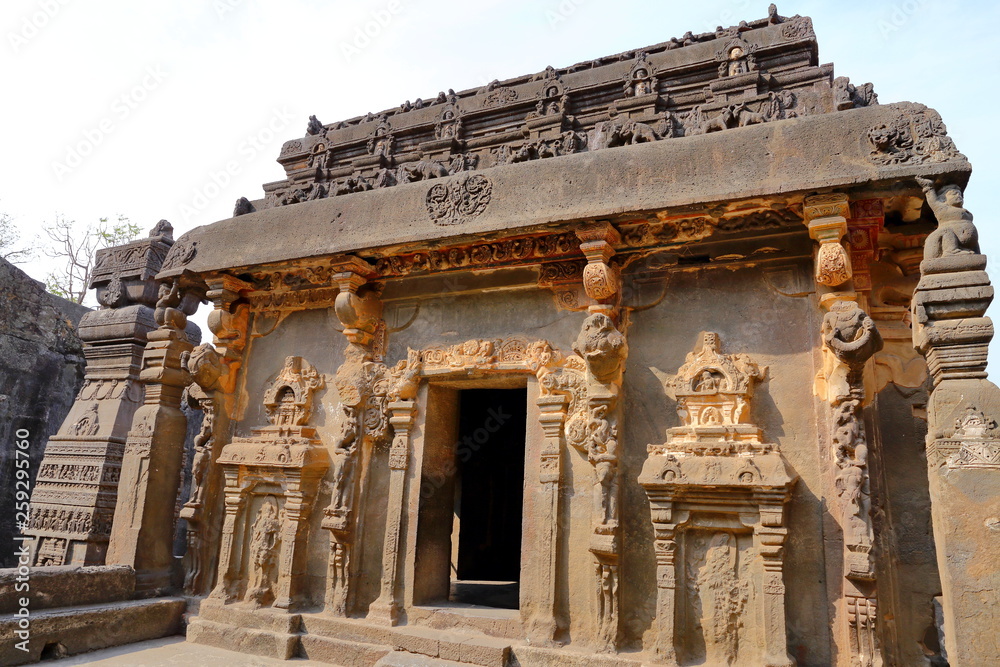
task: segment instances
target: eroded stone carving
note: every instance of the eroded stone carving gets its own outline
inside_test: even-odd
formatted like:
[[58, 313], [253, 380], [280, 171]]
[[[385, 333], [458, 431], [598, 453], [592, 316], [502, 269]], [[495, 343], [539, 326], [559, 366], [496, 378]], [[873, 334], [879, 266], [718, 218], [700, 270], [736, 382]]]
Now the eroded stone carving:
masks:
[[[882, 661], [878, 646], [875, 610], [877, 602], [873, 553], [874, 535], [871, 513], [871, 489], [868, 463], [869, 451], [862, 415], [862, 403], [865, 397], [863, 371], [865, 364], [884, 344], [872, 319], [851, 300], [837, 300], [823, 320], [823, 342], [838, 362], [830, 376], [830, 399], [832, 406], [831, 440], [834, 458], [839, 470], [834, 482], [841, 504], [841, 526], [843, 531], [845, 551], [844, 572], [849, 583], [845, 583], [844, 597], [848, 610], [848, 631], [852, 646], [852, 659], [862, 664], [881, 665]], [[873, 612], [860, 615], [849, 610], [860, 608]]]
[[[639, 479], [650, 501], [655, 538], [653, 547], [657, 563], [657, 605], [655, 654], [665, 662], [705, 662], [713, 664], [795, 665], [788, 655], [785, 636], [782, 544], [785, 537], [784, 507], [795, 481], [776, 445], [764, 442], [761, 430], [749, 420], [753, 389], [767, 373], [744, 354], [723, 355], [717, 334], [705, 331], [680, 370], [665, 383], [666, 393], [676, 400], [681, 425], [668, 429], [665, 443], [648, 445], [649, 454]], [[745, 632], [761, 638], [760, 643], [742, 640]]]
[[958, 152], [953, 140], [948, 136], [943, 122], [937, 112], [920, 104], [908, 104], [896, 119], [872, 127], [868, 133], [868, 139], [871, 149], [870, 158], [874, 163], [886, 165], [910, 163], [934, 163], [965, 159], [965, 156]]
[[938, 228], [927, 237], [924, 247], [924, 259], [933, 259], [964, 254], [979, 254], [978, 232], [973, 222], [973, 215], [963, 207], [964, 199], [961, 187], [954, 185], [946, 185], [938, 189], [930, 179], [918, 178], [917, 181], [924, 191], [927, 202], [938, 221]]
[[[325, 380], [311, 364], [300, 357], [290, 356], [265, 393], [263, 401], [270, 425], [253, 429], [251, 437], [237, 437], [224, 447], [217, 463], [223, 471], [225, 482], [225, 510], [219, 566], [220, 577], [211, 597], [227, 602], [242, 599], [254, 606], [272, 605], [289, 610], [303, 598], [301, 565], [306, 537], [306, 520], [311, 510], [318, 483], [329, 466], [329, 456], [315, 434], [315, 429], [306, 425], [311, 417], [314, 394], [325, 386]], [[255, 516], [250, 533], [244, 532], [242, 545], [237, 539], [237, 524]]]
[[492, 196], [492, 184], [486, 177], [479, 175], [469, 175], [450, 182], [433, 186], [426, 195], [426, 206], [431, 219], [437, 225], [452, 225], [461, 224], [469, 219], [479, 215], [487, 208]]

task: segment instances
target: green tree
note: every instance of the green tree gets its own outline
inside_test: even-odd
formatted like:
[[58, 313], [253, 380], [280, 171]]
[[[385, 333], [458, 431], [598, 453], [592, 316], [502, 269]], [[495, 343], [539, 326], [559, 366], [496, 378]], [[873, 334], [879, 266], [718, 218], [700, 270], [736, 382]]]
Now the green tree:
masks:
[[5, 213], [0, 213], [0, 257], [14, 264], [22, 263], [31, 259], [35, 256], [33, 248], [17, 248], [20, 237], [20, 232], [9, 215]]
[[94, 269], [96, 252], [101, 249], [125, 244], [139, 236], [141, 229], [120, 214], [113, 223], [109, 218], [101, 218], [98, 223], [80, 229], [76, 222], [57, 214], [54, 224], [42, 228], [50, 243], [42, 249], [45, 255], [62, 263], [61, 267], [49, 273], [46, 279], [46, 286], [49, 292], [80, 304], [84, 303]]

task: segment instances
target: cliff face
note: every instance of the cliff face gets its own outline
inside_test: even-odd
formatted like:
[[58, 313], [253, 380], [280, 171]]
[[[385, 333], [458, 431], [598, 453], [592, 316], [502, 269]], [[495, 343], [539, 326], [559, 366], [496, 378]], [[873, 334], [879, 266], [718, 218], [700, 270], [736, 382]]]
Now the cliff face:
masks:
[[81, 343], [76, 333], [76, 326], [87, 308], [48, 294], [41, 284], [7, 261], [0, 259], [0, 509], [0, 567], [13, 566], [12, 538], [17, 533], [15, 505], [17, 491], [26, 489], [16, 486], [16, 443], [18, 430], [27, 430], [30, 481], [34, 482], [48, 436], [57, 430], [72, 404], [83, 378], [84, 362]]

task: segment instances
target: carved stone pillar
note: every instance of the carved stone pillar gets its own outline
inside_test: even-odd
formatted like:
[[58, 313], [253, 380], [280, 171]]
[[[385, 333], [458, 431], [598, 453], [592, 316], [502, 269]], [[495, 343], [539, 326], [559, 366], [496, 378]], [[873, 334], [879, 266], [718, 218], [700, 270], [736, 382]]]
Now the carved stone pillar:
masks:
[[760, 492], [755, 495], [760, 509], [759, 521], [754, 524], [754, 546], [760, 556], [763, 567], [763, 614], [762, 618], [764, 647], [763, 665], [776, 666], [794, 664], [788, 656], [784, 600], [786, 591], [783, 581], [783, 547], [787, 534], [784, 518], [784, 502], [788, 499], [784, 492]]
[[[328, 568], [326, 610], [337, 616], [348, 616], [352, 595], [351, 583], [356, 566], [352, 560], [363, 532], [358, 529], [359, 518], [364, 512], [363, 481], [358, 473], [366, 452], [388, 435], [387, 395], [376, 390], [379, 385], [385, 393], [386, 366], [373, 360], [380, 355], [384, 328], [381, 318], [382, 308], [377, 285], [367, 285], [367, 279], [377, 274], [374, 269], [361, 259], [350, 257], [332, 267], [336, 272], [333, 277], [340, 289], [335, 300], [335, 310], [348, 342], [344, 362], [336, 372], [335, 383], [339, 398], [335, 419], [337, 434], [332, 450], [333, 492], [330, 505], [324, 509], [323, 527], [331, 532], [331, 549]], [[392, 612], [386, 607], [385, 612], [391, 622]], [[377, 423], [372, 423], [369, 417], [377, 417]]]
[[184, 369], [182, 359], [194, 347], [184, 332], [188, 316], [198, 307], [199, 295], [193, 292], [182, 293], [176, 280], [172, 286], [162, 285], [154, 316], [159, 328], [148, 334], [140, 378], [145, 388], [145, 402], [135, 413], [125, 446], [120, 484], [127, 492], [118, 495], [107, 559], [108, 565], [125, 564], [136, 570], [136, 591], [148, 594], [155, 594], [169, 587], [172, 562], [172, 543], [176, 500], [179, 484], [187, 422], [180, 408], [181, 394], [190, 381], [190, 374]]
[[280, 567], [276, 586], [274, 608], [289, 609], [300, 599], [306, 571], [305, 539], [306, 535], [307, 521], [312, 505], [311, 493], [302, 492], [303, 481], [301, 472], [297, 470], [286, 473], [285, 477], [287, 489], [285, 492], [284, 515], [281, 532]]
[[628, 348], [624, 335], [618, 331], [609, 315], [596, 311], [586, 319], [573, 348], [586, 364], [586, 415], [578, 423], [579, 436], [570, 440], [571, 444], [584, 452], [594, 469], [592, 523], [590, 550], [594, 556], [598, 617], [598, 642], [602, 651], [616, 652], [619, 639], [619, 556], [621, 550], [619, 516], [620, 474], [618, 450], [619, 442], [620, 407], [619, 396]]
[[397, 580], [399, 575], [401, 558], [400, 546], [405, 514], [406, 479], [410, 460], [410, 435], [417, 412], [416, 402], [412, 399], [389, 402], [390, 420], [394, 433], [389, 455], [390, 480], [382, 564], [383, 568], [380, 596], [369, 608], [368, 619], [395, 626], [399, 619], [400, 603], [397, 593]]
[[961, 189], [955, 185], [938, 186], [929, 180], [918, 180], [940, 225], [926, 239], [920, 279], [911, 303], [914, 347], [925, 356], [934, 385], [929, 398], [927, 448], [933, 527], [943, 594], [944, 640], [950, 664], [959, 667], [1000, 663], [1000, 636], [996, 631], [995, 605], [1000, 596], [1000, 571], [997, 567], [998, 537], [1000, 533], [1000, 432], [996, 420], [1000, 412], [1000, 389], [986, 378], [987, 351], [994, 327], [985, 313], [994, 295], [986, 270], [986, 257], [980, 254], [972, 214], [965, 209]]
[[184, 564], [186, 594], [193, 595], [203, 594], [212, 584], [210, 577], [204, 574], [215, 572], [214, 563], [217, 556], [213, 532], [217, 534], [220, 517], [220, 476], [216, 473], [214, 464], [226, 443], [223, 435], [229, 433], [229, 422], [235, 402], [236, 381], [247, 339], [248, 305], [236, 303], [242, 290], [251, 289], [251, 285], [232, 276], [224, 275], [206, 279], [209, 289], [206, 295], [216, 307], [208, 316], [208, 325], [215, 337], [215, 345], [205, 344], [195, 349], [188, 360], [187, 368], [194, 383], [188, 387], [188, 401], [204, 412], [201, 431], [195, 439], [192, 466], [192, 484], [189, 497], [179, 515], [187, 524], [187, 547]]
[[220, 543], [220, 549], [218, 565], [218, 575], [215, 587], [210, 596], [225, 601], [236, 598], [236, 593], [233, 589], [238, 563], [234, 563], [234, 545], [237, 519], [243, 508], [243, 489], [240, 484], [238, 469], [232, 468], [223, 471], [224, 483], [224, 518]]
[[866, 362], [882, 348], [883, 342], [872, 319], [852, 300], [834, 301], [824, 318], [822, 332], [824, 345], [835, 361], [828, 378], [831, 409], [831, 424], [830, 437], [833, 458], [838, 468], [835, 485], [839, 500], [839, 513], [844, 545], [843, 613], [846, 620], [847, 645], [851, 648], [853, 661], [875, 667], [883, 664], [875, 614], [861, 618], [850, 610], [860, 607], [874, 611], [877, 605], [877, 591], [873, 548], [876, 543], [871, 513], [872, 506], [868, 440], [863, 422], [863, 406], [865, 399], [864, 374]]
[[[647, 488], [647, 494], [650, 499], [652, 521], [654, 533], [654, 552], [657, 564], [656, 577], [657, 594], [656, 607], [656, 635], [652, 650], [659, 660], [666, 664], [675, 664], [677, 659], [675, 640], [677, 617], [676, 605], [677, 593], [677, 578], [675, 558], [677, 551], [675, 514], [669, 497]], [[687, 520], [689, 514], [683, 513], [682, 523]]]
[[156, 327], [153, 315], [157, 286], [153, 278], [173, 243], [170, 224], [161, 221], [147, 238], [97, 252], [91, 286], [103, 308], [83, 315], [78, 328], [87, 362], [85, 382], [59, 431], [47, 442], [31, 501], [28, 535], [34, 536], [32, 565], [104, 565], [118, 491], [124, 443], [135, 413], [144, 398], [139, 376], [147, 334]]
[[542, 514], [539, 518], [539, 525], [546, 526], [548, 530], [543, 530], [539, 547], [537, 571], [538, 575], [536, 592], [539, 610], [535, 618], [531, 620], [530, 631], [532, 640], [541, 644], [551, 643], [558, 629], [556, 617], [556, 591], [560, 516], [559, 507], [561, 472], [561, 446], [563, 426], [566, 419], [566, 409], [569, 397], [565, 395], [542, 395], [536, 400], [540, 411], [539, 419], [544, 435], [544, 442], [541, 450], [539, 476]]
[[847, 231], [847, 218], [851, 215], [847, 196], [842, 194], [831, 194], [806, 197], [804, 206], [805, 218], [811, 237], [820, 243], [815, 260], [815, 278], [818, 283], [830, 287], [837, 287], [852, 279], [852, 271], [850, 258], [841, 241]]

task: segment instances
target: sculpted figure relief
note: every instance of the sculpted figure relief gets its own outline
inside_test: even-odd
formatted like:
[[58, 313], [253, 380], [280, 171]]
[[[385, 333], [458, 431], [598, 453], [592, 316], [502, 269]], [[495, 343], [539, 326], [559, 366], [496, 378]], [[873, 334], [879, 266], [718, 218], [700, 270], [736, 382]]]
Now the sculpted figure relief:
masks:
[[596, 522], [605, 527], [615, 527], [618, 521], [618, 481], [617, 477], [618, 457], [618, 443], [617, 428], [611, 425], [607, 417], [608, 405], [598, 405], [593, 410], [588, 427], [588, 438], [587, 447], [588, 459], [594, 466], [595, 475], [594, 488], [594, 517]]
[[628, 349], [625, 338], [616, 328], [610, 317], [602, 313], [594, 313], [587, 318], [577, 339], [573, 345], [574, 351], [584, 359], [593, 377], [599, 382], [607, 384], [617, 379], [622, 370]]
[[268, 497], [264, 500], [253, 527], [249, 544], [250, 576], [246, 600], [255, 606], [266, 606], [274, 600], [273, 586], [276, 580], [275, 572], [278, 555], [279, 533], [280, 527], [277, 507], [273, 498]]
[[964, 208], [964, 197], [960, 186], [950, 184], [936, 189], [932, 180], [925, 178], [916, 178], [925, 193], [927, 202], [938, 221], [939, 227], [929, 235], [925, 243], [924, 259], [932, 259], [963, 254], [976, 254], [980, 252], [977, 229], [973, 223], [973, 215]]
[[354, 455], [357, 450], [357, 443], [358, 429], [356, 408], [342, 405], [337, 440], [334, 448], [332, 466], [332, 480], [334, 488], [331, 508], [335, 510], [345, 510], [350, 508], [348, 502], [353, 479]]
[[181, 300], [179, 281], [175, 279], [172, 284], [161, 283], [158, 295], [158, 299], [154, 313], [154, 320], [159, 326], [182, 330], [186, 327], [187, 317], [185, 313], [177, 308], [180, 304]]
[[75, 424], [72, 431], [74, 435], [81, 436], [93, 436], [97, 434], [99, 429], [98, 404], [95, 402], [90, 405], [86, 411]]

